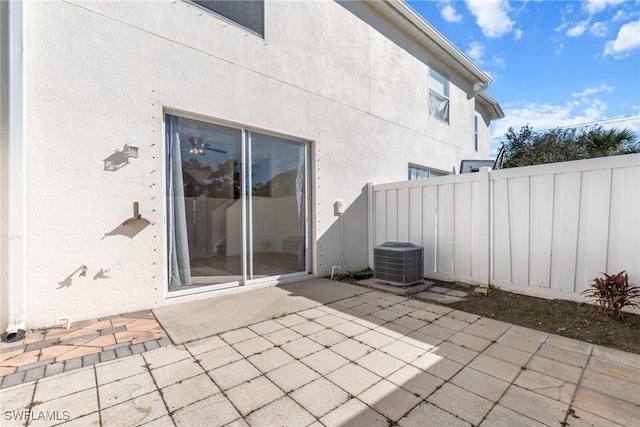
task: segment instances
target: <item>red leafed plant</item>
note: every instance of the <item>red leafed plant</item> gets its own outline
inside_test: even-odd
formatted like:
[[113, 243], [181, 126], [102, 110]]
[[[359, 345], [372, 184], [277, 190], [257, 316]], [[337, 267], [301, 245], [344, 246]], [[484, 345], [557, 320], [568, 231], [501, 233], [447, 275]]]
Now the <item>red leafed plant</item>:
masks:
[[640, 307], [638, 300], [640, 297], [640, 286], [629, 285], [628, 276], [625, 270], [615, 275], [609, 275], [603, 272], [604, 278], [595, 278], [590, 288], [582, 292], [585, 297], [593, 300], [605, 314], [617, 320], [623, 320], [622, 308], [626, 307]]

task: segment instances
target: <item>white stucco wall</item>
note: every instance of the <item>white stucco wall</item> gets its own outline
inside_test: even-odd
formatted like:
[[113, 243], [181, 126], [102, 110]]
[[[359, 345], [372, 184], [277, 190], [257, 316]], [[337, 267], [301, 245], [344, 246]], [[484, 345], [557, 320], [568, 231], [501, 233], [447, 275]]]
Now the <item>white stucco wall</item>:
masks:
[[490, 146], [491, 137], [490, 132], [490, 126], [491, 120], [489, 112], [486, 110], [490, 107], [476, 99], [475, 104], [476, 112], [476, 116], [478, 116], [478, 135], [479, 143], [478, 152], [475, 158], [478, 159], [491, 159]]
[[[310, 141], [314, 272], [321, 275], [329, 273], [332, 265], [340, 264], [340, 228], [332, 209], [335, 200], [346, 201], [344, 262], [350, 270], [367, 267], [367, 209], [365, 184], [405, 180], [409, 162], [449, 171], [464, 158], [489, 158], [488, 136], [476, 154], [473, 142], [474, 99], [469, 96], [471, 84], [451, 73], [451, 120], [449, 126], [428, 116], [427, 91], [429, 53], [418, 49], [410, 54], [381, 34], [398, 29], [373, 28], [335, 2], [266, 2], [265, 40], [183, 1], [132, 2], [28, 2], [27, 65], [28, 168], [27, 173], [27, 302], [28, 327], [49, 326], [60, 316], [70, 316], [75, 320], [158, 306], [166, 303], [166, 249], [164, 111], [197, 115], [206, 120], [223, 121]], [[105, 170], [103, 161], [130, 142], [140, 146], [140, 157], [114, 171]], [[147, 223], [120, 226], [130, 216], [136, 200]], [[112, 267], [110, 278], [98, 277], [102, 266]], [[81, 265], [89, 267], [87, 277], [78, 277]]]

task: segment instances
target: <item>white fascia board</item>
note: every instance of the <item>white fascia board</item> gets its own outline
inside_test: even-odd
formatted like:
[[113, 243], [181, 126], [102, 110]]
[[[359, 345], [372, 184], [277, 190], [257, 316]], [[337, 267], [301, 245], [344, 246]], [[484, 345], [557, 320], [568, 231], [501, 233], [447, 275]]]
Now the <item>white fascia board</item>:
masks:
[[480, 91], [482, 92], [477, 93], [477, 99], [485, 106], [490, 108], [491, 112], [490, 116], [491, 120], [501, 119], [505, 117], [504, 113], [498, 102], [484, 91]]
[[401, 15], [405, 20], [405, 25], [400, 24], [402, 27], [409, 26], [416, 28], [425, 36], [435, 43], [460, 66], [458, 71], [464, 71], [467, 77], [475, 84], [480, 83], [483, 91], [492, 82], [491, 78], [445, 37], [430, 24], [420, 15], [416, 12], [403, 0], [384, 0], [384, 2], [371, 2], [371, 4], [380, 5], [387, 5]]

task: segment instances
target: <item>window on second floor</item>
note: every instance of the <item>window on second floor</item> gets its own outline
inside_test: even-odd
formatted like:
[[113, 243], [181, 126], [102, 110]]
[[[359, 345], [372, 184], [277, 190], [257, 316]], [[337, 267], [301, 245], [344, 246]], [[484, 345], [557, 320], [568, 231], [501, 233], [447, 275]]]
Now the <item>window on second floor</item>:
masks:
[[478, 115], [474, 116], [474, 140], [475, 150], [477, 153], [478, 149], [478, 137], [479, 139], [478, 132]]
[[449, 124], [449, 81], [444, 75], [432, 68], [429, 68], [429, 114]]
[[409, 164], [408, 169], [408, 180], [413, 180], [431, 178], [439, 176], [443, 176], [447, 174], [446, 173], [425, 167], [411, 164]]
[[227, 0], [191, 0], [195, 3], [228, 19], [257, 34], [264, 38], [264, 0], [245, 0], [241, 1]]

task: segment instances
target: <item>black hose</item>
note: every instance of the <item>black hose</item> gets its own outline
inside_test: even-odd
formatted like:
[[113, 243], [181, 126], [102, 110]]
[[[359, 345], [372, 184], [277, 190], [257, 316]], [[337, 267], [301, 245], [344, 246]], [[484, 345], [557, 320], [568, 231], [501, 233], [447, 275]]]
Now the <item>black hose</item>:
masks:
[[5, 331], [1, 336], [2, 341], [7, 343], [11, 343], [20, 341], [24, 339], [26, 333], [25, 330], [19, 329], [16, 331]]

